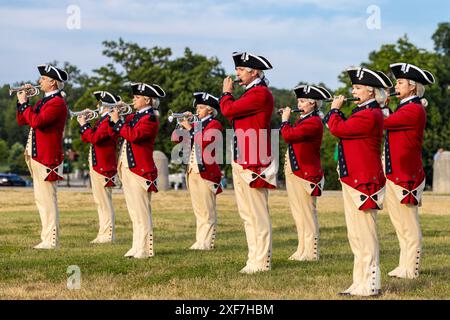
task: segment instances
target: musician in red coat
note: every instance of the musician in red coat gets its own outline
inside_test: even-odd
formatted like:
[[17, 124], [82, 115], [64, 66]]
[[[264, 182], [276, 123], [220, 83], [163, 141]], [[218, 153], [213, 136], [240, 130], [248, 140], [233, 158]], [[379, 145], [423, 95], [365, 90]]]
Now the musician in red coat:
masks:
[[383, 115], [379, 105], [386, 100], [387, 96], [385, 89], [391, 87], [392, 83], [384, 73], [364, 68], [351, 68], [347, 70], [353, 86], [352, 95], [359, 99], [357, 107], [352, 110], [351, 116], [347, 119], [339, 109], [343, 106], [344, 96], [336, 97], [332, 103], [331, 109], [324, 120], [333, 135], [339, 138], [338, 152], [339, 162], [338, 171], [342, 186], [346, 221], [349, 241], [354, 256], [353, 283], [342, 295], [354, 295], [369, 296], [378, 295], [381, 286], [379, 262], [379, 247], [376, 228], [376, 212], [381, 209], [385, 190], [385, 180], [381, 160], [381, 146], [383, 131]]
[[386, 203], [390, 218], [395, 228], [400, 245], [400, 257], [398, 266], [390, 272], [388, 276], [413, 279], [419, 276], [422, 236], [419, 221], [418, 208], [421, 204], [422, 195], [425, 185], [425, 175], [422, 163], [422, 149], [426, 119], [425, 108], [421, 99], [425, 91], [424, 86], [435, 82], [433, 75], [429, 72], [411, 64], [403, 63], [395, 63], [390, 66], [393, 73], [397, 80], [395, 88], [401, 100], [395, 112], [384, 119], [384, 126], [386, 130], [385, 155], [385, 169], [387, 181]]
[[297, 104], [300, 116], [293, 126], [288, 122], [292, 110], [288, 107], [284, 108], [282, 116], [281, 134], [288, 146], [285, 159], [285, 167], [286, 187], [291, 211], [295, 221], [298, 237], [298, 244], [296, 252], [290, 256], [289, 260], [307, 261], [315, 261], [319, 259], [319, 228], [316, 205], [317, 197], [321, 195], [324, 182], [324, 176], [320, 159], [320, 151], [323, 134], [323, 125], [319, 114], [322, 100], [331, 98], [330, 93], [324, 88], [317, 86], [300, 85], [293, 89], [297, 98]]
[[57, 204], [57, 198], [56, 181], [63, 179], [63, 163], [64, 155], [62, 143], [63, 135], [67, 113], [67, 106], [61, 91], [64, 86], [64, 82], [68, 80], [68, 73], [51, 65], [39, 65], [38, 69], [41, 75], [39, 83], [45, 95], [35, 106], [30, 105], [24, 91], [18, 92], [17, 119], [19, 125], [30, 125], [30, 130], [25, 151], [25, 159], [32, 177], [36, 204], [39, 211], [42, 225], [41, 238], [41, 243], [35, 246], [36, 249], [53, 249], [59, 246], [59, 212]]
[[118, 175], [122, 182], [128, 210], [133, 226], [133, 246], [125, 255], [126, 257], [145, 258], [154, 256], [153, 243], [153, 233], [151, 209], [150, 203], [151, 197], [151, 192], [157, 192], [157, 169], [153, 159], [154, 144], [158, 129], [158, 114], [159, 98], [165, 96], [163, 89], [155, 84], [150, 85], [145, 83], [133, 83], [131, 87], [134, 95], [133, 102], [136, 113], [129, 115], [124, 119], [120, 118], [117, 109], [110, 113], [110, 133], [114, 132], [124, 139], [119, 156], [118, 165]]
[[109, 112], [110, 108], [120, 102], [121, 98], [106, 91], [97, 91], [93, 93], [99, 102], [99, 111], [100, 117], [92, 128], [87, 121], [85, 113], [76, 118], [80, 125], [81, 141], [91, 144], [89, 154], [89, 164], [91, 184], [94, 200], [97, 206], [97, 210], [99, 218], [99, 228], [97, 236], [91, 243], [110, 243], [114, 241], [115, 235], [114, 227], [115, 223], [115, 214], [112, 199], [112, 187], [116, 186], [117, 169], [116, 148], [118, 138], [116, 134], [112, 135], [109, 134]]
[[[222, 192], [221, 181], [222, 176], [220, 168], [216, 160], [216, 151], [213, 143], [222, 143], [222, 125], [215, 119], [219, 105], [217, 98], [205, 92], [195, 92], [193, 105], [196, 110], [196, 115], [200, 121], [191, 123], [186, 119], [180, 122], [184, 132], [180, 132], [180, 129], [174, 131], [172, 137], [172, 141], [179, 142], [185, 139], [190, 145], [191, 150], [187, 170], [187, 183], [191, 198], [193, 208], [196, 219], [196, 242], [189, 248], [195, 250], [210, 250], [214, 248], [214, 243], [216, 235], [217, 216], [216, 207], [216, 195]], [[185, 114], [189, 118], [193, 116], [189, 111]]]
[[267, 85], [263, 70], [272, 69], [271, 63], [265, 58], [245, 52], [242, 53], [234, 53], [233, 57], [239, 82], [247, 91], [237, 100], [233, 95], [233, 81], [231, 77], [224, 78], [223, 93], [220, 102], [221, 112], [232, 124], [234, 131], [233, 156], [232, 166], [233, 170], [233, 180], [238, 210], [244, 224], [248, 247], [248, 259], [246, 265], [240, 272], [245, 273], [252, 273], [271, 270], [272, 244], [272, 231], [268, 205], [268, 189], [276, 188], [277, 162], [272, 161], [270, 139], [271, 132], [270, 121], [274, 105], [273, 96]]

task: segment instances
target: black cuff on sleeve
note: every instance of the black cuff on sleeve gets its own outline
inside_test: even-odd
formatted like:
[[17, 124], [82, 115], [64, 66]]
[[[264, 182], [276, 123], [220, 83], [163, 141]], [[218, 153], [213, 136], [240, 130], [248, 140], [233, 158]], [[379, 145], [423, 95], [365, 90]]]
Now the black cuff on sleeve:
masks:
[[327, 124], [329, 120], [331, 116], [331, 115], [337, 113], [341, 118], [345, 120], [345, 115], [338, 109], [331, 109], [325, 117], [324, 116], [323, 123]]
[[387, 112], [389, 115], [393, 114], [393, 111], [388, 107], [386, 106], [380, 109], [384, 112], [386, 112], [383, 110], [387, 110]]
[[30, 106], [28, 102], [28, 101], [22, 104], [18, 103], [17, 104], [17, 110], [20, 112], [18, 113], [22, 113]]
[[113, 130], [117, 133], [121, 132], [120, 131], [120, 130], [124, 124], [124, 121], [121, 119], [119, 119], [113, 126]]
[[232, 93], [228, 92], [224, 92], [224, 94], [223, 92], [219, 99], [219, 101], [225, 96], [232, 96], [233, 97]]
[[289, 121], [283, 121], [280, 126], [280, 128], [281, 130], [284, 126], [289, 124]]
[[90, 124], [88, 123], [86, 123], [82, 126], [80, 126], [80, 133], [83, 134], [89, 127], [90, 129]]

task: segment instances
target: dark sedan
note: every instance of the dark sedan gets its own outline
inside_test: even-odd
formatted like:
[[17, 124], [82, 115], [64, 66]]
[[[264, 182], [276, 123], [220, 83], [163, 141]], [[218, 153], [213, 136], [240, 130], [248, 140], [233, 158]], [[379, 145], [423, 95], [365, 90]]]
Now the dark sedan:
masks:
[[19, 176], [20, 175], [9, 173], [0, 173], [0, 186], [25, 186], [27, 185], [26, 181]]

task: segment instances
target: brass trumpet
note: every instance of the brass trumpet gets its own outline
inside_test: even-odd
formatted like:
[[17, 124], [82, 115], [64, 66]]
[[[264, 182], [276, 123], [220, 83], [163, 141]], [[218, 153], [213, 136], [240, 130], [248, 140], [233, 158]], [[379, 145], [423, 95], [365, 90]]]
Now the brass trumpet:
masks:
[[181, 126], [181, 122], [185, 120], [189, 120], [187, 121], [192, 124], [192, 123], [200, 121], [198, 117], [198, 115], [194, 114], [191, 116], [186, 115], [186, 112], [180, 113], [175, 113], [171, 110], [169, 110], [168, 113], [168, 120], [171, 124], [176, 118], [177, 123], [176, 128], [178, 128]]
[[102, 106], [108, 108], [109, 112], [111, 112], [115, 109], [117, 109], [120, 116], [122, 116], [130, 114], [133, 112], [133, 104], [128, 104], [124, 102], [118, 102], [120, 103], [109, 105], [110, 104], [105, 104]]
[[84, 116], [86, 117], [86, 121], [90, 121], [94, 119], [98, 118], [99, 114], [98, 113], [98, 109], [94, 110], [88, 109], [80, 111], [73, 111], [69, 110], [69, 114], [71, 118], [72, 118], [85, 115]]
[[26, 95], [27, 99], [28, 98], [38, 95], [40, 92], [39, 88], [42, 86], [38, 85], [33, 85], [30, 87], [23, 85], [24, 86], [16, 87], [10, 87], [9, 91], [9, 95], [12, 96], [12, 94], [18, 92], [25, 91]]
[[110, 112], [117, 108], [119, 115], [120, 116], [124, 116], [129, 114], [132, 113], [133, 109], [132, 108], [133, 104], [119, 103], [118, 104], [106, 105], [104, 105], [94, 110], [89, 109], [78, 111], [69, 111], [69, 114], [71, 118], [80, 116], [84, 115], [86, 117], [86, 121], [90, 121], [99, 117], [100, 112], [104, 110], [101, 109], [107, 107], [109, 112]]

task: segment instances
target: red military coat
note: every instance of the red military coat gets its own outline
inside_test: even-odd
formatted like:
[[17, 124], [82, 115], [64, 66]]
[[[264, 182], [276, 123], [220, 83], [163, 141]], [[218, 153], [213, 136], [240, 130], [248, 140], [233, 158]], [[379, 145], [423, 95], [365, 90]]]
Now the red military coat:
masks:
[[340, 139], [338, 147], [339, 171], [340, 180], [360, 193], [360, 199], [358, 208], [361, 210], [376, 209], [381, 209], [383, 200], [386, 180], [383, 171], [381, 159], [381, 147], [383, 132], [383, 115], [378, 103], [375, 100], [366, 106], [354, 108], [351, 115], [347, 120], [342, 112], [336, 109], [332, 109], [324, 119], [332, 134]]
[[[201, 177], [213, 183], [211, 187], [217, 195], [223, 191], [220, 183], [222, 178], [222, 176], [220, 168], [216, 161], [216, 157], [215, 150], [208, 150], [207, 147], [215, 141], [212, 130], [216, 130], [220, 132], [223, 130], [221, 123], [212, 117], [211, 117], [201, 122], [202, 130], [194, 133], [195, 128], [191, 129], [190, 133], [191, 143], [191, 148], [196, 148], [195, 154], [198, 156], [197, 161], [198, 169]], [[172, 135], [172, 141], [178, 143], [182, 141], [182, 136], [177, 134], [177, 130], [175, 130]], [[199, 156], [201, 153], [201, 160]]]
[[116, 147], [118, 138], [117, 134], [110, 135], [109, 130], [109, 119], [108, 115], [104, 115], [98, 120], [96, 122], [93, 128], [87, 123], [80, 127], [81, 138], [83, 142], [91, 143], [91, 161], [93, 170], [102, 175], [105, 176], [105, 187], [111, 187], [115, 186], [113, 179], [117, 173], [117, 166]]
[[[255, 188], [275, 188], [275, 186], [267, 182], [264, 170], [272, 164], [271, 155], [271, 141], [270, 137], [271, 131], [270, 122], [274, 106], [274, 100], [272, 94], [263, 81], [258, 84], [248, 89], [240, 98], [235, 100], [231, 93], [226, 93], [221, 97], [220, 102], [221, 112], [232, 124], [235, 133], [233, 145], [233, 150], [234, 160], [237, 164], [241, 165], [243, 169], [247, 169], [253, 172], [254, 179], [249, 185]], [[272, 175], [277, 174], [272, 172]]]
[[153, 157], [155, 139], [158, 131], [158, 122], [152, 108], [140, 113], [138, 112], [127, 116], [125, 121], [119, 120], [116, 124], [110, 123], [110, 134], [117, 133], [124, 138], [127, 160], [130, 171], [147, 180], [148, 192], [157, 192], [156, 182], [157, 176], [157, 169]]
[[321, 167], [320, 151], [323, 135], [323, 123], [317, 112], [315, 111], [305, 117], [297, 120], [293, 127], [287, 121], [282, 123], [280, 132], [283, 138], [288, 145], [288, 154], [291, 167], [294, 174], [300, 178], [311, 182], [312, 191], [311, 195], [316, 196], [321, 196], [321, 189], [319, 184], [323, 178], [323, 171]]
[[422, 163], [422, 147], [426, 122], [426, 114], [419, 97], [416, 97], [399, 105], [396, 111], [384, 120], [384, 126], [386, 130], [385, 155], [385, 165], [386, 177], [395, 184], [403, 188], [403, 198], [400, 203], [416, 205], [421, 201], [416, 189], [424, 182], [425, 176]]
[[18, 125], [28, 125], [32, 128], [31, 147], [31, 154], [33, 159], [46, 167], [48, 174], [44, 181], [50, 181], [63, 180], [63, 177], [57, 174], [57, 169], [62, 163], [64, 159], [64, 155], [62, 142], [64, 129], [68, 111], [66, 103], [59, 92], [39, 100], [33, 108], [27, 103], [18, 106], [17, 115], [16, 113]]

